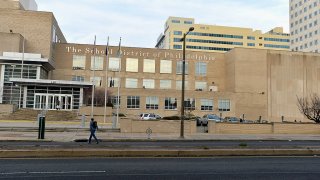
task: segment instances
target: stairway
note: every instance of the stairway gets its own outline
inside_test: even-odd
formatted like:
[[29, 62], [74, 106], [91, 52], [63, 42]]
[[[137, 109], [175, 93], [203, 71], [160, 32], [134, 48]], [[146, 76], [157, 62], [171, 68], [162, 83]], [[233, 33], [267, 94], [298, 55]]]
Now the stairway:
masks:
[[[36, 120], [38, 115], [38, 114], [42, 114], [40, 110], [26, 109], [20, 109], [15, 112], [8, 115], [2, 115], [4, 116], [0, 117], [0, 120]], [[46, 120], [49, 121], [68, 121], [79, 120], [76, 111], [59, 111], [53, 110], [51, 111], [47, 111], [46, 116]]]

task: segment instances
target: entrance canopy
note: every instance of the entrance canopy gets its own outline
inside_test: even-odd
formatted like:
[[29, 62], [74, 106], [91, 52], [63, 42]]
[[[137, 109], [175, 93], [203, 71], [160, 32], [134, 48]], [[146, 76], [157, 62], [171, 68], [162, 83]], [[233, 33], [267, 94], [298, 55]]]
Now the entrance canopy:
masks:
[[10, 81], [18, 85], [27, 86], [37, 85], [54, 86], [60, 86], [77, 87], [81, 88], [91, 87], [92, 85], [92, 83], [88, 82], [70, 81], [60, 80], [56, 80], [32, 79], [11, 78], [10, 78], [9, 81]]
[[[17, 96], [19, 104], [19, 107], [26, 108], [30, 108], [42, 110], [71, 110], [78, 109], [82, 106], [83, 98], [83, 89], [92, 87], [92, 84], [88, 82], [70, 81], [59, 80], [29, 79], [11, 78], [8, 80], [23, 88], [17, 89], [16, 90], [21, 96]], [[22, 97], [22, 104], [19, 97]]]

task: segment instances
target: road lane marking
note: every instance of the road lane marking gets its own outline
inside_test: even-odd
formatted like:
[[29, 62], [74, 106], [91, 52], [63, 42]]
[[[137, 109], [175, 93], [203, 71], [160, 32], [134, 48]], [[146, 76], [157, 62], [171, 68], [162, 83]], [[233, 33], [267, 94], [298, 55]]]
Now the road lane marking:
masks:
[[69, 174], [84, 173], [105, 173], [108, 171], [59, 171], [55, 172], [8, 172], [0, 173], [0, 175], [12, 175], [27, 174]]
[[30, 174], [65, 174], [80, 173], [106, 173], [106, 171], [59, 171], [57, 172], [27, 172]]
[[23, 174], [27, 174], [27, 172], [8, 172], [6, 173], [0, 173], [0, 175], [10, 175]]

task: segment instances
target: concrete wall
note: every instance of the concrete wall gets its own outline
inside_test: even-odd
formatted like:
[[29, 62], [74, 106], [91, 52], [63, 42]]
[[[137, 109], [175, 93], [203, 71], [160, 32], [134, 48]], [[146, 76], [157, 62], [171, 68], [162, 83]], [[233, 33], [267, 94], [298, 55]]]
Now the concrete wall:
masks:
[[[48, 58], [52, 59], [53, 57], [52, 51], [56, 47], [54, 47], [52, 42], [53, 32], [53, 24], [56, 28], [56, 33], [61, 42], [66, 42], [66, 41], [53, 15], [53, 13], [49, 12], [27, 11], [22, 10], [6, 9], [0, 9], [0, 32], [9, 33], [11, 29], [15, 33], [21, 34], [26, 40], [25, 53], [35, 53], [42, 54], [43, 58]], [[6, 45], [10, 47], [10, 43]]]
[[14, 9], [18, 10], [19, 9], [23, 9], [23, 8], [20, 3], [19, 1], [7, 0], [0, 0], [0, 9]]
[[16, 110], [16, 106], [15, 105], [5, 104], [0, 104], [0, 116], [5, 115], [7, 115], [14, 112]]
[[320, 124], [316, 124], [310, 123], [311, 124], [304, 123], [298, 124], [282, 123], [260, 124], [251, 124], [229, 123], [219, 123], [209, 122], [208, 127], [208, 133], [211, 134], [320, 134]]
[[[137, 120], [125, 119], [121, 119], [120, 121], [120, 125], [121, 133], [146, 133], [146, 131], [149, 127], [152, 131], [152, 133], [172, 133], [179, 134], [180, 132], [180, 125], [181, 121], [179, 120]], [[196, 122], [194, 121], [185, 121], [184, 126], [184, 133], [187, 134], [191, 134], [196, 133]]]
[[300, 53], [302, 52], [284, 53], [286, 52], [279, 53], [275, 51], [271, 51], [268, 55], [269, 65], [270, 63], [269, 90], [269, 119], [274, 121], [280, 117], [285, 116], [287, 120], [293, 121], [296, 120], [301, 120], [307, 121], [303, 116], [298, 109], [297, 102], [297, 97], [307, 97], [315, 93], [320, 93], [320, 55], [316, 53]]
[[4, 55], [3, 54], [3, 52], [21, 52], [22, 50], [23, 37], [20, 34], [16, 33], [12, 33], [6, 32], [8, 33], [1, 33], [0, 31], [0, 41], [1, 39], [0, 48], [0, 56]]

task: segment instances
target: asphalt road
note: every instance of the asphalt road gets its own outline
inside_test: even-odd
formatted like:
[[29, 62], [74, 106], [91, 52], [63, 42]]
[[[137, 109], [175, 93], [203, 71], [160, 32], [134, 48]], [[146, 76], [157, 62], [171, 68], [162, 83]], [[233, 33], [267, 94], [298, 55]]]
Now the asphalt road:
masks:
[[11, 149], [34, 148], [92, 148], [118, 148], [153, 149], [163, 148], [170, 149], [184, 149], [188, 148], [205, 149], [233, 148], [264, 148], [289, 148], [293, 149], [298, 148], [320, 148], [320, 141], [173, 141], [110, 141], [101, 141], [98, 145], [94, 142], [91, 144], [87, 144], [86, 140], [78, 142], [44, 142], [40, 141], [28, 142], [16, 142], [0, 141], [0, 149]]
[[78, 159], [0, 159], [0, 179], [44, 179], [49, 180], [72, 179], [80, 180], [93, 179], [106, 179], [110, 180], [117, 179], [132, 179], [137, 180], [150, 179], [154, 180], [173, 179], [184, 179], [182, 180], [194, 179], [198, 180], [205, 179], [220, 179], [225, 180], [230, 179], [261, 180], [266, 179], [279, 180], [289, 179], [287, 180], [305, 179], [314, 180], [319, 179], [320, 158], [316, 157], [226, 157], [221, 158], [120, 158]]

